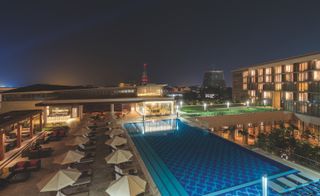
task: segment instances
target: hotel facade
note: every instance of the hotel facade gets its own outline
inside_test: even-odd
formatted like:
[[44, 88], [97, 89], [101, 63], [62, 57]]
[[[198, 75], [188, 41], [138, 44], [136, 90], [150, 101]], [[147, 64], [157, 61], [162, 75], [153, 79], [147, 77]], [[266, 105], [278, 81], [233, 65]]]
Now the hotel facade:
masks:
[[247, 102], [253, 105], [267, 105], [279, 109], [281, 109], [295, 113], [309, 116], [320, 117], [320, 53], [315, 53], [311, 54], [305, 55], [254, 65], [239, 69], [233, 71], [233, 100], [236, 102]]

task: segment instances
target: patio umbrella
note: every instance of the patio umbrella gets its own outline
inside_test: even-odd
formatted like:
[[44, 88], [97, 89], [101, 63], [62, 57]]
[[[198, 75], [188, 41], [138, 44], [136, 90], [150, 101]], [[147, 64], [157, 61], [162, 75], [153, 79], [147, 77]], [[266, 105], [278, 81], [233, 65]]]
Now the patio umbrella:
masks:
[[109, 132], [105, 134], [107, 134], [111, 137], [117, 136], [122, 134], [125, 132], [121, 129], [114, 129]]
[[135, 196], [141, 193], [145, 192], [146, 185], [146, 181], [142, 179], [138, 176], [128, 175], [124, 175], [126, 176], [123, 176], [117, 180], [113, 181], [106, 190], [107, 193], [111, 196]]
[[61, 190], [63, 188], [73, 184], [80, 176], [81, 174], [82, 173], [75, 169], [63, 169], [51, 174], [50, 174], [39, 182], [37, 185], [38, 189], [39, 187], [40, 192], [57, 191]]
[[127, 143], [127, 139], [126, 139], [122, 137], [117, 136], [113, 138], [108, 140], [108, 141], [105, 142], [105, 144], [110, 146], [113, 147], [120, 146]]
[[88, 138], [80, 136], [78, 136], [74, 137], [74, 138], [67, 141], [66, 140], [66, 145], [71, 146], [79, 145], [80, 144], [84, 144], [88, 142], [89, 140]]
[[59, 164], [62, 165], [68, 164], [80, 161], [84, 156], [84, 155], [78, 152], [71, 150], [69, 150], [69, 151], [65, 153], [55, 157], [53, 163]]
[[118, 164], [126, 162], [128, 162], [133, 155], [130, 151], [126, 150], [118, 150], [120, 149], [117, 150], [113, 152], [109, 155], [106, 158], [105, 156], [105, 161], [109, 164]]

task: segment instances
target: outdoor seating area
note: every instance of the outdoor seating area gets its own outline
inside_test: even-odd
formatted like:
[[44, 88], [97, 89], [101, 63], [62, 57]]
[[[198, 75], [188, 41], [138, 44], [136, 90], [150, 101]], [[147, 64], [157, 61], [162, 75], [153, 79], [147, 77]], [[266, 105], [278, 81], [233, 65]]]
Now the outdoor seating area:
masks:
[[[135, 195], [144, 193], [146, 191], [146, 182], [139, 165], [132, 153], [127, 143], [127, 139], [124, 131], [118, 123], [109, 114], [97, 115], [93, 115], [87, 114], [83, 120], [70, 127], [60, 125], [48, 128], [44, 128], [44, 132], [26, 148], [22, 151], [20, 155], [7, 166], [1, 170], [0, 187], [0, 195], [14, 195], [18, 191], [16, 187], [23, 189], [25, 188], [29, 195], [78, 195], [95, 195], [97, 192], [102, 195]], [[128, 192], [118, 192], [116, 187], [127, 186]], [[132, 183], [138, 185], [132, 187]]]

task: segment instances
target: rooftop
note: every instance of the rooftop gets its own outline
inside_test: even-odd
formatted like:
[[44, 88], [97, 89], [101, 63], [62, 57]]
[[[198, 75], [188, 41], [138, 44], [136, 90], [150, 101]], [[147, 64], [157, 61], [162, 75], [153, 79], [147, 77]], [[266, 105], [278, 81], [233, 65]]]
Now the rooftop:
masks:
[[43, 112], [40, 110], [22, 110], [18, 111], [12, 111], [1, 114], [0, 115], [0, 128], [3, 128], [9, 125], [25, 119], [29, 117], [37, 114]]
[[10, 93], [27, 92], [31, 92], [46, 91], [50, 91], [65, 90], [82, 89], [92, 88], [94, 87], [84, 86], [69, 86], [63, 85], [45, 84], [35, 84], [33, 85], [32, 85], [21, 87], [14, 89], [3, 92], [4, 93]]

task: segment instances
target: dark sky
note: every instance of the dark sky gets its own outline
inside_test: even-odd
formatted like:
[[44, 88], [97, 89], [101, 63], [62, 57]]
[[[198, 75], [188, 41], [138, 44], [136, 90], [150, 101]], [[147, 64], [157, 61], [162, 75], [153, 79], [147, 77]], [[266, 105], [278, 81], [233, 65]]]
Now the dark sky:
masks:
[[200, 84], [204, 71], [214, 68], [220, 68], [224, 70], [229, 86], [231, 82], [231, 70], [240, 67], [261, 62], [320, 50], [320, 20], [319, 1], [271, 0], [265, 1], [251, 0], [169, 1], [160, 0], [100, 1], [65, 0], [61, 1], [24, 1], [5, 0], [0, 2], [0, 84], [18, 86], [36, 83], [111, 85], [124, 81], [136, 81], [140, 78], [143, 62], [149, 65], [148, 73], [152, 82], [185, 85]]

